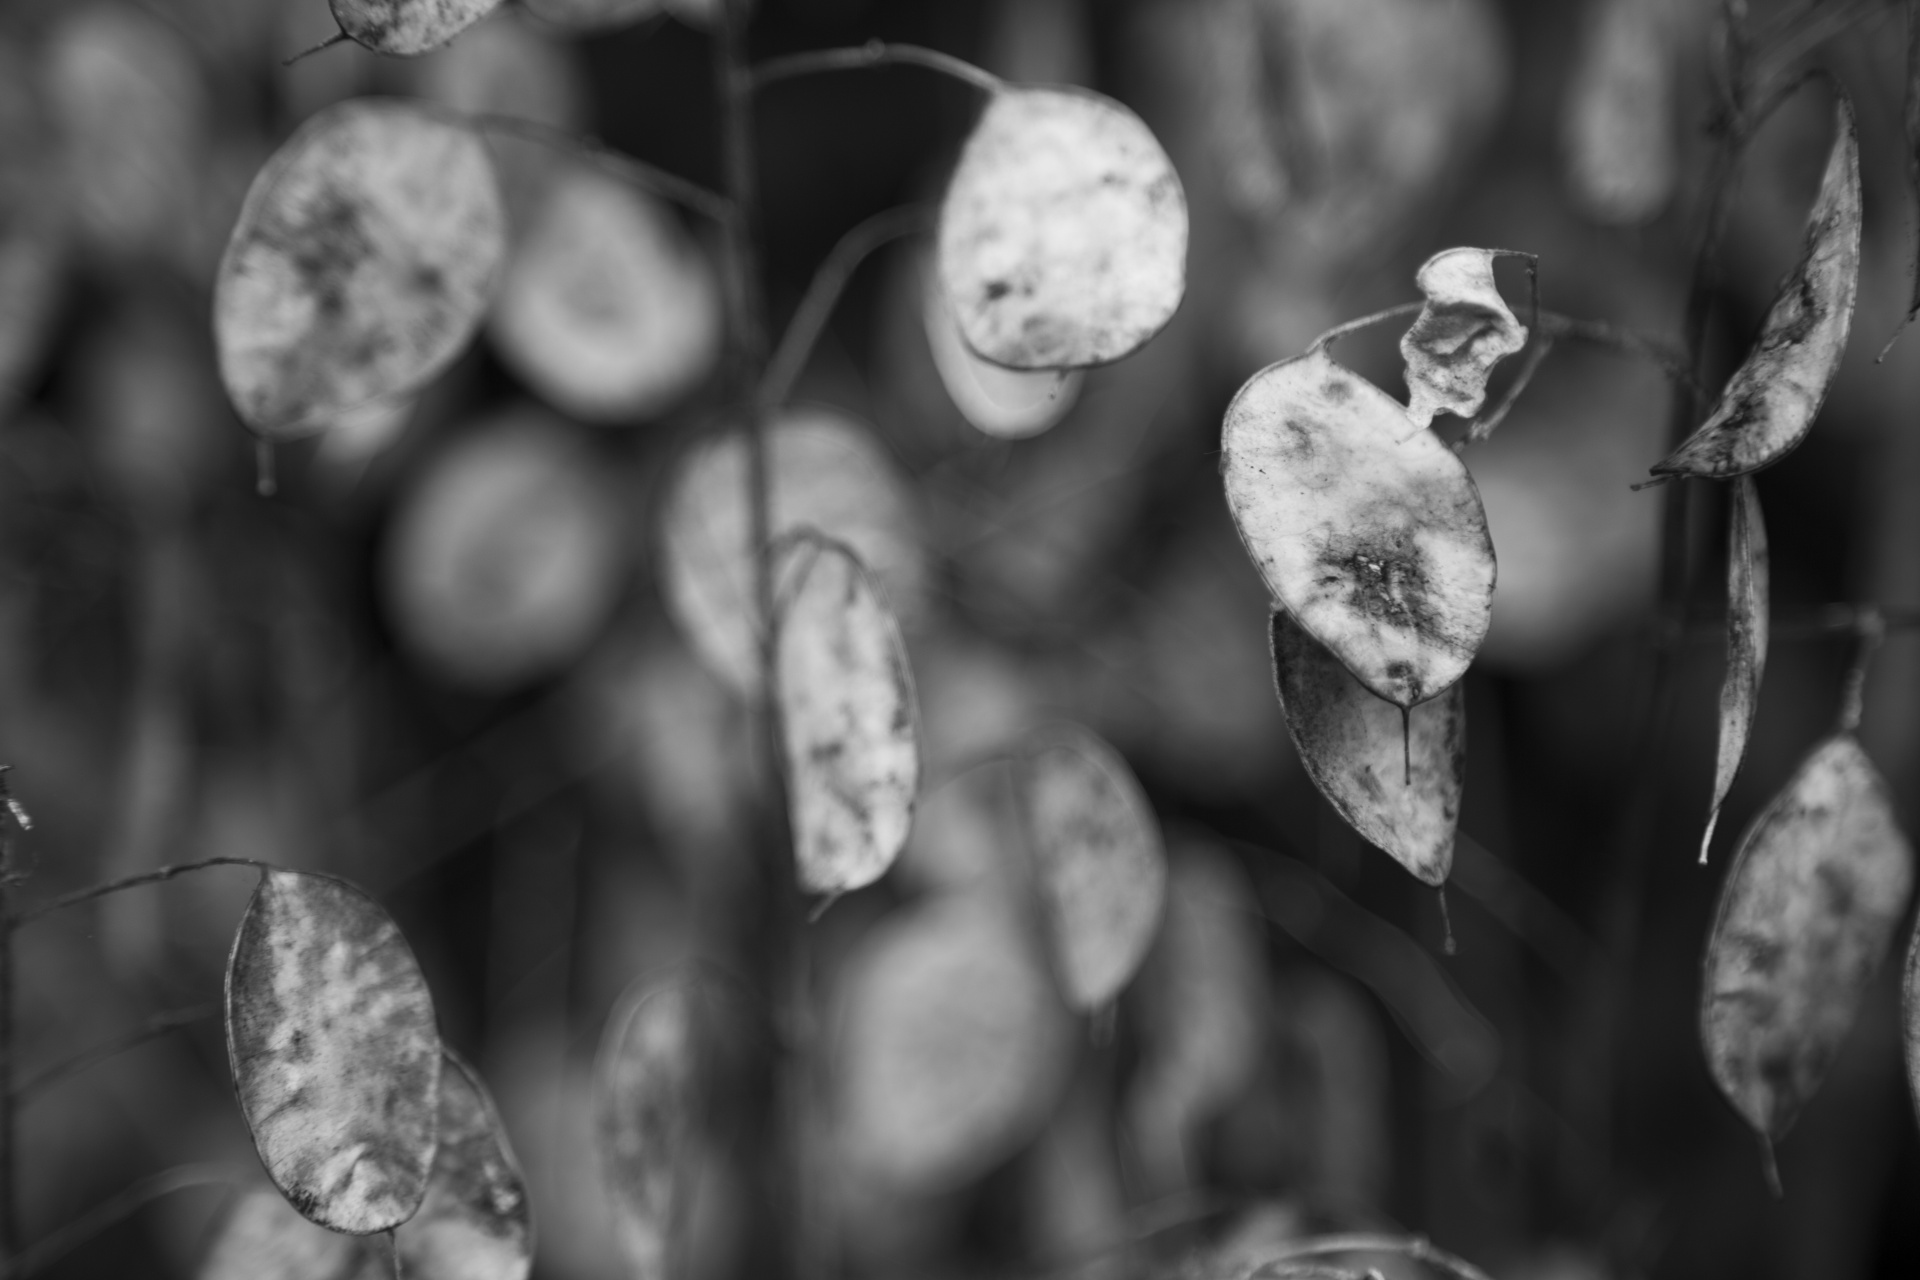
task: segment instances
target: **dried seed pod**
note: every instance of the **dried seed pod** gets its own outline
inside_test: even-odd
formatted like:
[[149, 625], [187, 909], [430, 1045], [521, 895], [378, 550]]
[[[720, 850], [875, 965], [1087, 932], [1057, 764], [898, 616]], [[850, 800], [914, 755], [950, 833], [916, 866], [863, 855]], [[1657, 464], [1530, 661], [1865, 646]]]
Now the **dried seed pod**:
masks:
[[527, 1280], [533, 1260], [533, 1223], [526, 1183], [491, 1098], [475, 1070], [448, 1049], [441, 1073], [438, 1116], [439, 1144], [426, 1196], [418, 1212], [396, 1232], [402, 1274], [420, 1280]]
[[496, 8], [502, 0], [329, 0], [330, 8], [343, 33], [357, 43], [373, 51], [390, 56], [414, 56], [442, 46]]
[[1042, 433], [1062, 419], [1076, 402], [1085, 375], [1079, 371], [1025, 371], [1008, 369], [981, 358], [967, 346], [950, 307], [941, 293], [937, 275], [931, 269], [921, 272], [921, 309], [931, 355], [942, 386], [963, 417], [982, 433], [1002, 439], [1022, 439]]
[[1735, 480], [1730, 497], [1730, 527], [1728, 553], [1727, 667], [1719, 697], [1719, 719], [1714, 790], [1699, 855], [1704, 864], [1721, 808], [1741, 766], [1754, 719], [1767, 653], [1769, 634], [1769, 559], [1766, 535], [1755, 483], [1744, 475]]
[[1457, 247], [1435, 254], [1418, 270], [1415, 282], [1426, 298], [1425, 306], [1399, 343], [1410, 391], [1408, 415], [1417, 425], [1426, 426], [1439, 411], [1470, 419], [1484, 404], [1488, 379], [1496, 363], [1524, 348], [1528, 335], [1499, 294], [1491, 266], [1499, 251]]
[[377, 1280], [391, 1274], [385, 1245], [327, 1230], [302, 1217], [273, 1187], [257, 1186], [242, 1192], [223, 1218], [210, 1249], [198, 1272], [198, 1280]]

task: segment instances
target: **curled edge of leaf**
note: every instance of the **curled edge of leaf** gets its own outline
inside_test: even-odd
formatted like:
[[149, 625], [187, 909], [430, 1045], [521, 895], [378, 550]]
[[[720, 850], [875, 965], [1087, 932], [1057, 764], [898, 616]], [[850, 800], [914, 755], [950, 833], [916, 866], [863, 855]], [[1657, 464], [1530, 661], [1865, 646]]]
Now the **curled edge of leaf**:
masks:
[[1769, 554], [1764, 523], [1755, 483], [1749, 475], [1736, 478], [1732, 490], [1728, 560], [1727, 666], [1720, 692], [1715, 781], [1699, 857], [1705, 864], [1721, 809], [1742, 766], [1756, 712], [1769, 644]]
[[1423, 428], [1441, 411], [1471, 419], [1484, 405], [1488, 381], [1499, 361], [1524, 349], [1529, 335], [1498, 292], [1492, 269], [1493, 260], [1509, 254], [1500, 250], [1460, 247], [1443, 250], [1429, 258], [1416, 272], [1416, 284], [1427, 301], [1399, 343], [1409, 389], [1408, 418]]

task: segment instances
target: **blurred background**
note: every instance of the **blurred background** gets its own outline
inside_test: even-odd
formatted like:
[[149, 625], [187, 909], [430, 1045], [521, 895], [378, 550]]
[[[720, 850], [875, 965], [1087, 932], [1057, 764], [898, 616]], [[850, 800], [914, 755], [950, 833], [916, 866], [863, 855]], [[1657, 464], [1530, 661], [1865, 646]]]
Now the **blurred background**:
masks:
[[[1778, 1152], [1787, 1198], [1768, 1197], [1752, 1139], [1709, 1082], [1696, 1032], [1699, 956], [1732, 839], [1835, 716], [1844, 640], [1776, 641], [1752, 746], [1709, 869], [1693, 865], [1710, 786], [1723, 581], [1719, 495], [1701, 486], [1690, 506], [1688, 630], [1670, 731], [1647, 739], [1662, 494], [1628, 490], [1663, 453], [1671, 393], [1653, 366], [1562, 343], [1492, 442], [1468, 452], [1500, 558], [1492, 635], [1468, 682], [1470, 756], [1445, 955], [1441, 903], [1339, 821], [1298, 767], [1267, 671], [1265, 594], [1228, 521], [1216, 470], [1220, 415], [1239, 382], [1341, 320], [1413, 297], [1412, 272], [1435, 249], [1466, 243], [1538, 253], [1543, 305], [1677, 340], [1702, 212], [1717, 3], [1695, 0], [762, 0], [749, 35], [756, 56], [882, 38], [948, 50], [1012, 79], [1092, 85], [1137, 109], [1175, 158], [1193, 214], [1189, 293], [1172, 327], [1136, 356], [1044, 392], [988, 432], [948, 388], [922, 290], [925, 238], [894, 244], [860, 270], [799, 386], [802, 417], [867, 522], [914, 657], [928, 764], [919, 823], [901, 865], [806, 930], [821, 1046], [811, 1218], [835, 1273], [863, 1277], [1128, 1275], [1214, 1249], [1215, 1265], [1314, 1227], [1417, 1230], [1510, 1280], [1658, 1277], [1850, 1280], [1920, 1274], [1920, 1135], [1901, 1074], [1895, 967], [1882, 974], [1825, 1086]], [[446, 1040], [481, 1067], [526, 1167], [541, 1228], [540, 1277], [625, 1275], [591, 1142], [587, 1079], [607, 1014], [628, 984], [696, 955], [728, 963], [755, 875], [751, 813], [763, 786], [743, 702], [679, 635], [662, 601], [660, 515], [676, 459], [713, 420], [718, 316], [709, 228], [530, 143], [497, 146], [515, 241], [495, 311], [468, 353], [419, 397], [279, 450], [279, 495], [255, 495], [253, 446], [222, 395], [208, 330], [210, 280], [248, 182], [299, 121], [349, 95], [394, 93], [559, 125], [717, 187], [709, 47], [699, 6], [599, 32], [559, 1], [504, 8], [444, 51], [402, 63], [345, 46], [279, 65], [334, 31], [324, 0], [10, 0], [0, 12], [0, 758], [33, 817], [24, 901], [170, 862], [233, 854], [350, 875], [394, 912], [429, 975]], [[1022, 1038], [994, 1123], [955, 1135], [901, 1134], [856, 1082], [887, 976], [914, 939], [990, 937], [1009, 817], [990, 775], [964, 766], [1059, 718], [1089, 724], [1126, 754], [1164, 823], [1174, 877], [1162, 937], [1102, 1042], [1041, 997], [981, 1036]], [[205, 1017], [21, 1100], [22, 1234], [35, 1240], [140, 1176], [187, 1161], [257, 1168], [230, 1090], [217, 1012], [225, 953], [254, 876], [217, 869], [46, 919], [21, 932], [18, 1070], [23, 1076], [171, 1009]], [[1776, 619], [1846, 600], [1920, 607], [1920, 335], [1872, 361], [1905, 306], [1914, 214], [1901, 135], [1905, 31], [1897, 3], [1754, 3], [1754, 22], [1848, 84], [1859, 110], [1867, 221], [1859, 305], [1846, 364], [1812, 439], [1759, 482], [1772, 544]], [[767, 292], [778, 325], [840, 233], [882, 208], [935, 199], [980, 102], [960, 82], [901, 68], [798, 80], [767, 90], [758, 114]], [[1833, 126], [1817, 90], [1780, 110], [1742, 169], [1707, 345], [1713, 385], [1738, 361], [1796, 252]], [[162, 1200], [70, 1254], [53, 1275], [193, 1275], [221, 1202], [205, 1189]], [[755, 1273], [754, 1153], [716, 1138], [701, 1150], [690, 1269], [701, 1280]], [[1873, 668], [1863, 736], [1911, 826], [1920, 734], [1920, 652], [1897, 634]], [[1394, 326], [1344, 341], [1340, 358], [1402, 396]], [[661, 300], [596, 332], [596, 280]], [[645, 330], [650, 363], [608, 370], [593, 342]], [[865, 1177], [845, 1149], [866, 1142], [909, 1177]]]

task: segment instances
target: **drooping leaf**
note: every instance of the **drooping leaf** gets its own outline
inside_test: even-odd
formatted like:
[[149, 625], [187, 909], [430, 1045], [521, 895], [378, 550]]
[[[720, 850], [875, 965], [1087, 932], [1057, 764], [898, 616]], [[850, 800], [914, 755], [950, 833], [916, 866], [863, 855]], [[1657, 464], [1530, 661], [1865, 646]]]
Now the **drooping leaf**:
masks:
[[506, 364], [545, 399], [573, 417], [592, 422], [621, 422], [654, 416], [694, 389], [710, 373], [720, 350], [721, 312], [717, 282], [700, 248], [662, 204], [631, 185], [585, 165], [571, 165], [554, 175], [531, 224], [510, 255], [489, 323], [489, 335]]
[[1885, 783], [1853, 737], [1841, 732], [1820, 743], [1744, 834], [1721, 895], [1704, 963], [1701, 1015], [1703, 1039], [1713, 1079], [1738, 1112], [1768, 1144], [1780, 1141], [1817, 1088], [1852, 1023], [1861, 996], [1882, 962], [1907, 902], [1913, 876], [1912, 851], [1897, 825]]
[[1465, 771], [1465, 694], [1461, 683], [1405, 714], [1369, 691], [1282, 610], [1271, 618], [1271, 642], [1276, 689], [1302, 762], [1320, 792], [1361, 836], [1390, 855], [1426, 884], [1443, 885], [1450, 869]]
[[1674, 59], [1667, 44], [1674, 19], [1660, 0], [1602, 0], [1588, 9], [1562, 116], [1562, 138], [1572, 193], [1586, 211], [1604, 222], [1623, 225], [1642, 223], [1660, 213], [1671, 197], [1678, 173], [1674, 112]]
[[930, 269], [924, 273], [921, 292], [923, 320], [936, 371], [951, 400], [968, 422], [985, 434], [1004, 439], [1021, 439], [1042, 433], [1066, 415], [1077, 399], [1085, 375], [1077, 370], [1032, 372], [1008, 369], [977, 356], [962, 337], [951, 308], [941, 293], [937, 274]]
[[[759, 689], [762, 627], [751, 550], [748, 450], [741, 432], [735, 430], [707, 437], [683, 458], [663, 505], [660, 570], [668, 609], [698, 658], [735, 690], [746, 695]], [[851, 548], [878, 581], [898, 619], [908, 629], [919, 610], [925, 570], [917, 523], [898, 470], [865, 429], [832, 410], [803, 408], [785, 411], [766, 425], [770, 500], [769, 534], [773, 540], [807, 527]]]
[[383, 575], [387, 604], [408, 647], [456, 682], [483, 688], [505, 688], [559, 670], [579, 655], [597, 634], [617, 599], [624, 579], [623, 526], [616, 499], [598, 462], [549, 414], [521, 409], [476, 427], [439, 455], [401, 498], [389, 537]]
[[360, 890], [329, 877], [274, 869], [264, 873], [237, 931], [226, 973], [226, 1035], [236, 1094], [266, 1170], [283, 1195], [308, 1219], [336, 1231], [359, 1235], [386, 1230], [410, 1219], [423, 1201], [438, 1142], [437, 1107], [442, 1055], [430, 991], [405, 940], [387, 912]]
[[269, 439], [293, 438], [367, 402], [406, 394], [423, 386], [457, 357], [482, 317], [505, 243], [505, 218], [491, 162], [477, 135], [414, 104], [358, 98], [335, 106], [310, 119], [263, 168], [251, 187], [220, 266], [215, 286], [214, 328], [222, 377], [243, 422]]
[[1166, 861], [1158, 820], [1128, 765], [1111, 746], [1087, 730], [1063, 726], [1045, 732], [1025, 751], [1020, 776], [1028, 838], [1034, 859], [1047, 941], [1067, 1005], [1084, 1013], [1109, 1006], [1138, 970], [1160, 925], [1166, 897]]
[[1411, 396], [1407, 414], [1418, 426], [1427, 426], [1439, 411], [1470, 419], [1484, 404], [1488, 379], [1496, 363], [1524, 348], [1528, 334], [1500, 296], [1492, 272], [1495, 251], [1457, 247], [1436, 254], [1420, 267], [1415, 282], [1426, 297], [1425, 306], [1399, 343]]
[[1653, 475], [1725, 478], [1755, 471], [1778, 461], [1805, 439], [1826, 397], [1844, 353], [1854, 309], [1859, 274], [1862, 214], [1857, 135], [1852, 105], [1844, 95], [1837, 99], [1835, 137], [1809, 219], [1805, 247], [1798, 263], [1781, 284], [1755, 344], [1727, 382], [1709, 418], [1668, 457], [1651, 468]]
[[836, 895], [870, 884], [884, 874], [904, 845], [910, 828], [920, 772], [916, 703], [905, 643], [881, 593], [856, 557], [843, 546], [804, 538], [782, 558], [774, 643], [774, 670], [796, 863], [800, 884], [807, 892]]
[[966, 144], [942, 205], [937, 247], [939, 280], [967, 345], [990, 361], [1016, 369], [1066, 369], [1112, 362], [1143, 345], [1170, 320], [1184, 292], [1188, 225], [1184, 192], [1165, 152], [1137, 116], [1117, 102], [1086, 90], [1006, 87], [994, 94]]
[[441, 1071], [439, 1099], [439, 1145], [425, 1199], [416, 1215], [396, 1232], [402, 1275], [420, 1280], [524, 1280], [531, 1272], [533, 1253], [533, 1219], [526, 1183], [486, 1087], [471, 1067], [449, 1050]]
[[442, 46], [496, 8], [502, 0], [329, 0], [330, 8], [343, 33], [357, 43], [377, 53], [392, 56], [414, 56]]
[[1372, 692], [1403, 708], [1439, 694], [1460, 679], [1487, 631], [1495, 573], [1492, 545], [1477, 490], [1461, 461], [1432, 432], [1414, 425], [1397, 402], [1317, 349], [1259, 372], [1243, 386], [1228, 409], [1223, 429], [1222, 467], [1228, 504], [1246, 547], [1276, 600]]
[[1699, 857], [1705, 862], [1720, 810], [1742, 764], [1757, 707], [1758, 696], [1766, 662], [1769, 634], [1769, 561], [1767, 539], [1756, 487], [1750, 476], [1740, 476], [1731, 488], [1728, 556], [1727, 665], [1719, 697], [1719, 725], [1714, 788]]
[[242, 1192], [223, 1219], [211, 1247], [197, 1273], [200, 1280], [377, 1280], [391, 1274], [384, 1240], [376, 1250], [368, 1241], [322, 1228], [304, 1218], [272, 1187], [256, 1186]]
[[839, 1041], [838, 1118], [843, 1151], [856, 1171], [903, 1193], [926, 1193], [964, 1183], [1004, 1158], [1039, 1131], [1067, 1082], [1072, 1028], [1038, 957], [1003, 904], [982, 895], [957, 895], [898, 913], [873, 929], [847, 964]]

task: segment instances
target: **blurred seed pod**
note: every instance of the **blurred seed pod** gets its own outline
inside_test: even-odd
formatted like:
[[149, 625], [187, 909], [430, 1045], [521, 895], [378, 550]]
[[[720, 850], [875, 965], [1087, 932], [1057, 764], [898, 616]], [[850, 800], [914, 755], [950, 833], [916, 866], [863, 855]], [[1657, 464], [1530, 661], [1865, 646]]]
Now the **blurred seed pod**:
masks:
[[1587, 5], [1564, 110], [1562, 129], [1569, 185], [1579, 206], [1602, 222], [1631, 225], [1659, 215], [1672, 196], [1678, 175], [1674, 93], [1674, 52], [1671, 46], [1673, 0], [1595, 0]]

